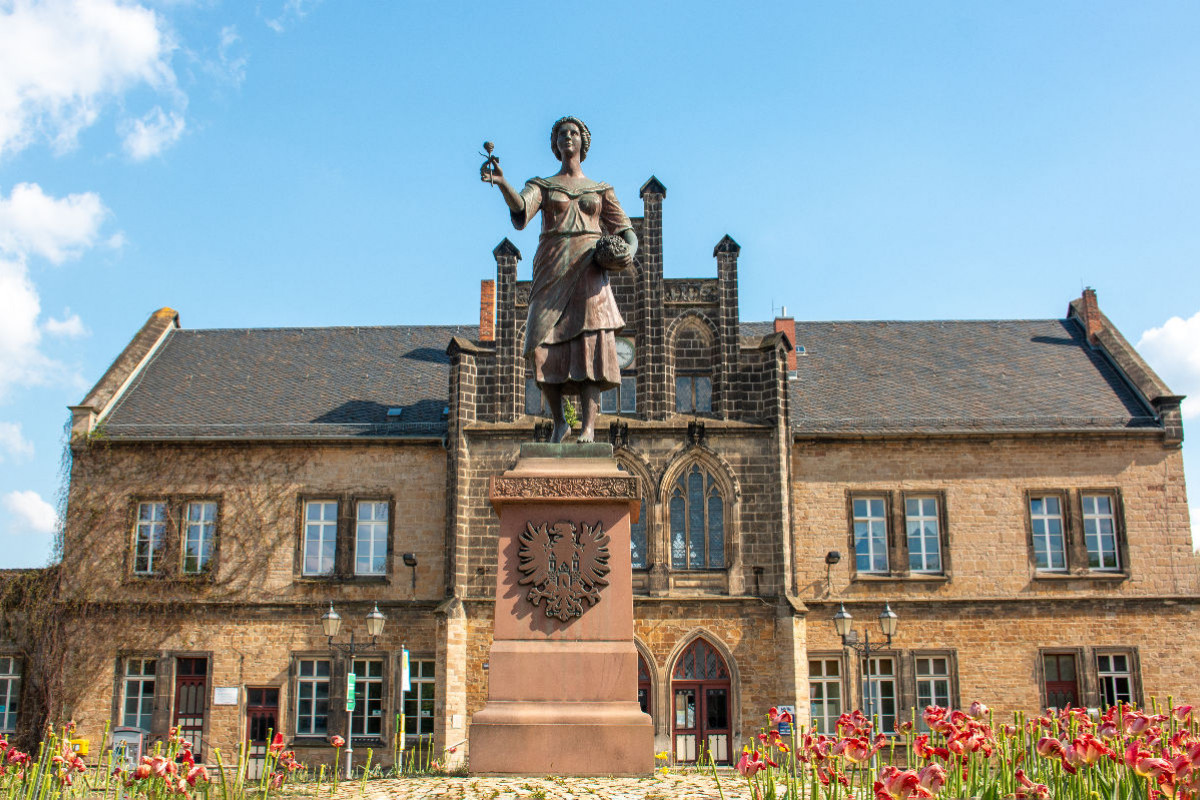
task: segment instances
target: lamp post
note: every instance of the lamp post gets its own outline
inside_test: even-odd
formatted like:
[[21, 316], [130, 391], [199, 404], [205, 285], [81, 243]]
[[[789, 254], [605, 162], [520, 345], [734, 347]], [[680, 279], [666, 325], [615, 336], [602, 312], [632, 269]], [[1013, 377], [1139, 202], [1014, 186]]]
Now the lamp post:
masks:
[[[386, 618], [376, 604], [374, 608], [366, 617], [367, 634], [372, 638], [369, 643], [355, 642], [354, 631], [350, 632], [349, 642], [341, 643], [333, 641], [340, 631], [343, 619], [334, 609], [331, 601], [329, 609], [320, 619], [323, 631], [327, 638], [330, 649], [347, 655], [349, 659], [348, 676], [353, 674], [353, 663], [356, 653], [372, 650], [376, 647], [378, 638], [382, 632]], [[352, 709], [349, 693], [347, 699], [346, 764], [346, 780], [352, 779], [353, 740]], [[348, 678], [348, 693], [350, 686]]]
[[878, 617], [880, 628], [887, 640], [881, 642], [871, 643], [869, 630], [864, 631], [861, 640], [853, 628], [853, 617], [845, 608], [843, 603], [832, 619], [836, 631], [840, 637], [844, 648], [850, 648], [858, 654], [857, 663], [857, 674], [863, 706], [867, 706], [868, 717], [872, 717], [877, 711], [875, 704], [877, 700], [867, 688], [868, 682], [864, 682], [862, 661], [870, 657], [871, 653], [890, 647], [892, 639], [898, 628], [899, 617], [890, 609], [890, 604], [885, 603], [885, 608]]

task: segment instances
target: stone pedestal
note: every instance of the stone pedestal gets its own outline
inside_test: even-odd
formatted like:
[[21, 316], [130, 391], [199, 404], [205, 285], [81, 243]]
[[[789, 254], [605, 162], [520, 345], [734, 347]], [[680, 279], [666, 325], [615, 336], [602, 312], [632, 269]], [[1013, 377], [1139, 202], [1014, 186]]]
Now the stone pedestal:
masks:
[[640, 506], [637, 478], [619, 470], [608, 444], [523, 445], [516, 468], [492, 479], [491, 500], [500, 518], [494, 637], [490, 658], [488, 704], [473, 716], [469, 732], [469, 767], [473, 774], [574, 775], [649, 775], [653, 769], [653, 725], [637, 703], [637, 653], [634, 647], [630, 523]]

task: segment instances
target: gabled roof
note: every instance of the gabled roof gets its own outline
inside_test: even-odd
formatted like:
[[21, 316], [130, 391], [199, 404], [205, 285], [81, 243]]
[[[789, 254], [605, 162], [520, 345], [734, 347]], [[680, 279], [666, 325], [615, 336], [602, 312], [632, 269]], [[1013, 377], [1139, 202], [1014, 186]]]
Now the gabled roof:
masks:
[[[797, 371], [789, 383], [791, 429], [796, 435], [1095, 430], [1161, 427], [1155, 415], [1100, 349], [1090, 346], [1078, 322], [1072, 320], [796, 322]], [[449, 373], [447, 347], [452, 337], [474, 340], [477, 325], [266, 329], [170, 330], [103, 421], [105, 435], [115, 439], [304, 438], [439, 436], [446, 432]], [[774, 332], [773, 322], [743, 323], [742, 335], [757, 338]]]
[[[797, 370], [789, 385], [790, 426], [795, 434], [984, 431], [1114, 430], [1160, 426], [1154, 414], [1101, 351], [1088, 345], [1082, 328], [1073, 320], [953, 321], [868, 321], [818, 322], [796, 321]], [[743, 332], [761, 336], [774, 330], [773, 322], [743, 324]]]
[[474, 337], [478, 326], [396, 326], [266, 329], [173, 330], [104, 420], [105, 435], [114, 438], [327, 438], [331, 437], [440, 435], [445, 432], [450, 360], [445, 351], [452, 336]]

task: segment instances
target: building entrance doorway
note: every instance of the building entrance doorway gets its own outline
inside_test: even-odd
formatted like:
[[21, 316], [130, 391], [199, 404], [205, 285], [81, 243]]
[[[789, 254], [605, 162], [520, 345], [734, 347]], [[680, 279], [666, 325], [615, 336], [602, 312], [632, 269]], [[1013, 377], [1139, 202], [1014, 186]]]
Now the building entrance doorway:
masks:
[[697, 639], [680, 655], [672, 675], [672, 729], [676, 762], [696, 762], [707, 752], [716, 763], [730, 763], [730, 705], [731, 688], [728, 668], [724, 660], [712, 645], [702, 639]]
[[203, 749], [202, 737], [207, 705], [207, 659], [202, 657], [196, 658], [181, 658], [176, 659], [176, 673], [174, 715], [174, 725], [179, 736], [193, 743], [192, 752], [198, 762], [202, 759]]
[[280, 733], [278, 722], [279, 689], [274, 687], [247, 687], [246, 692], [246, 717], [247, 721], [246, 738], [249, 748], [246, 772], [247, 779], [256, 780], [262, 777], [265, 760], [271, 737], [276, 733]]

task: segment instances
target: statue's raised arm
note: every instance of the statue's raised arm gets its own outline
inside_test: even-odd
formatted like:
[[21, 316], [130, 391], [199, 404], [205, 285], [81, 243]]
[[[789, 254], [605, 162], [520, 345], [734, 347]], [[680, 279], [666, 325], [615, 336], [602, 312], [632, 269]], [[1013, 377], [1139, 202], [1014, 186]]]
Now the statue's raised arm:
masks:
[[481, 169], [481, 180], [497, 186], [509, 208], [514, 227], [521, 230], [541, 211], [541, 233], [533, 264], [533, 279], [529, 302], [524, 352], [555, 421], [551, 441], [562, 442], [570, 432], [563, 408], [563, 395], [576, 394], [580, 397], [582, 428], [577, 441], [592, 442], [601, 392], [620, 386], [620, 372], [616, 348], [616, 334], [624, 325], [609, 282], [608, 271], [631, 268], [638, 245], [636, 235], [611, 186], [588, 179], [580, 169], [591, 144], [590, 131], [580, 119], [570, 116], [559, 119], [551, 130], [551, 148], [562, 168], [550, 178], [530, 178], [519, 193], [508, 183], [492, 153]]

